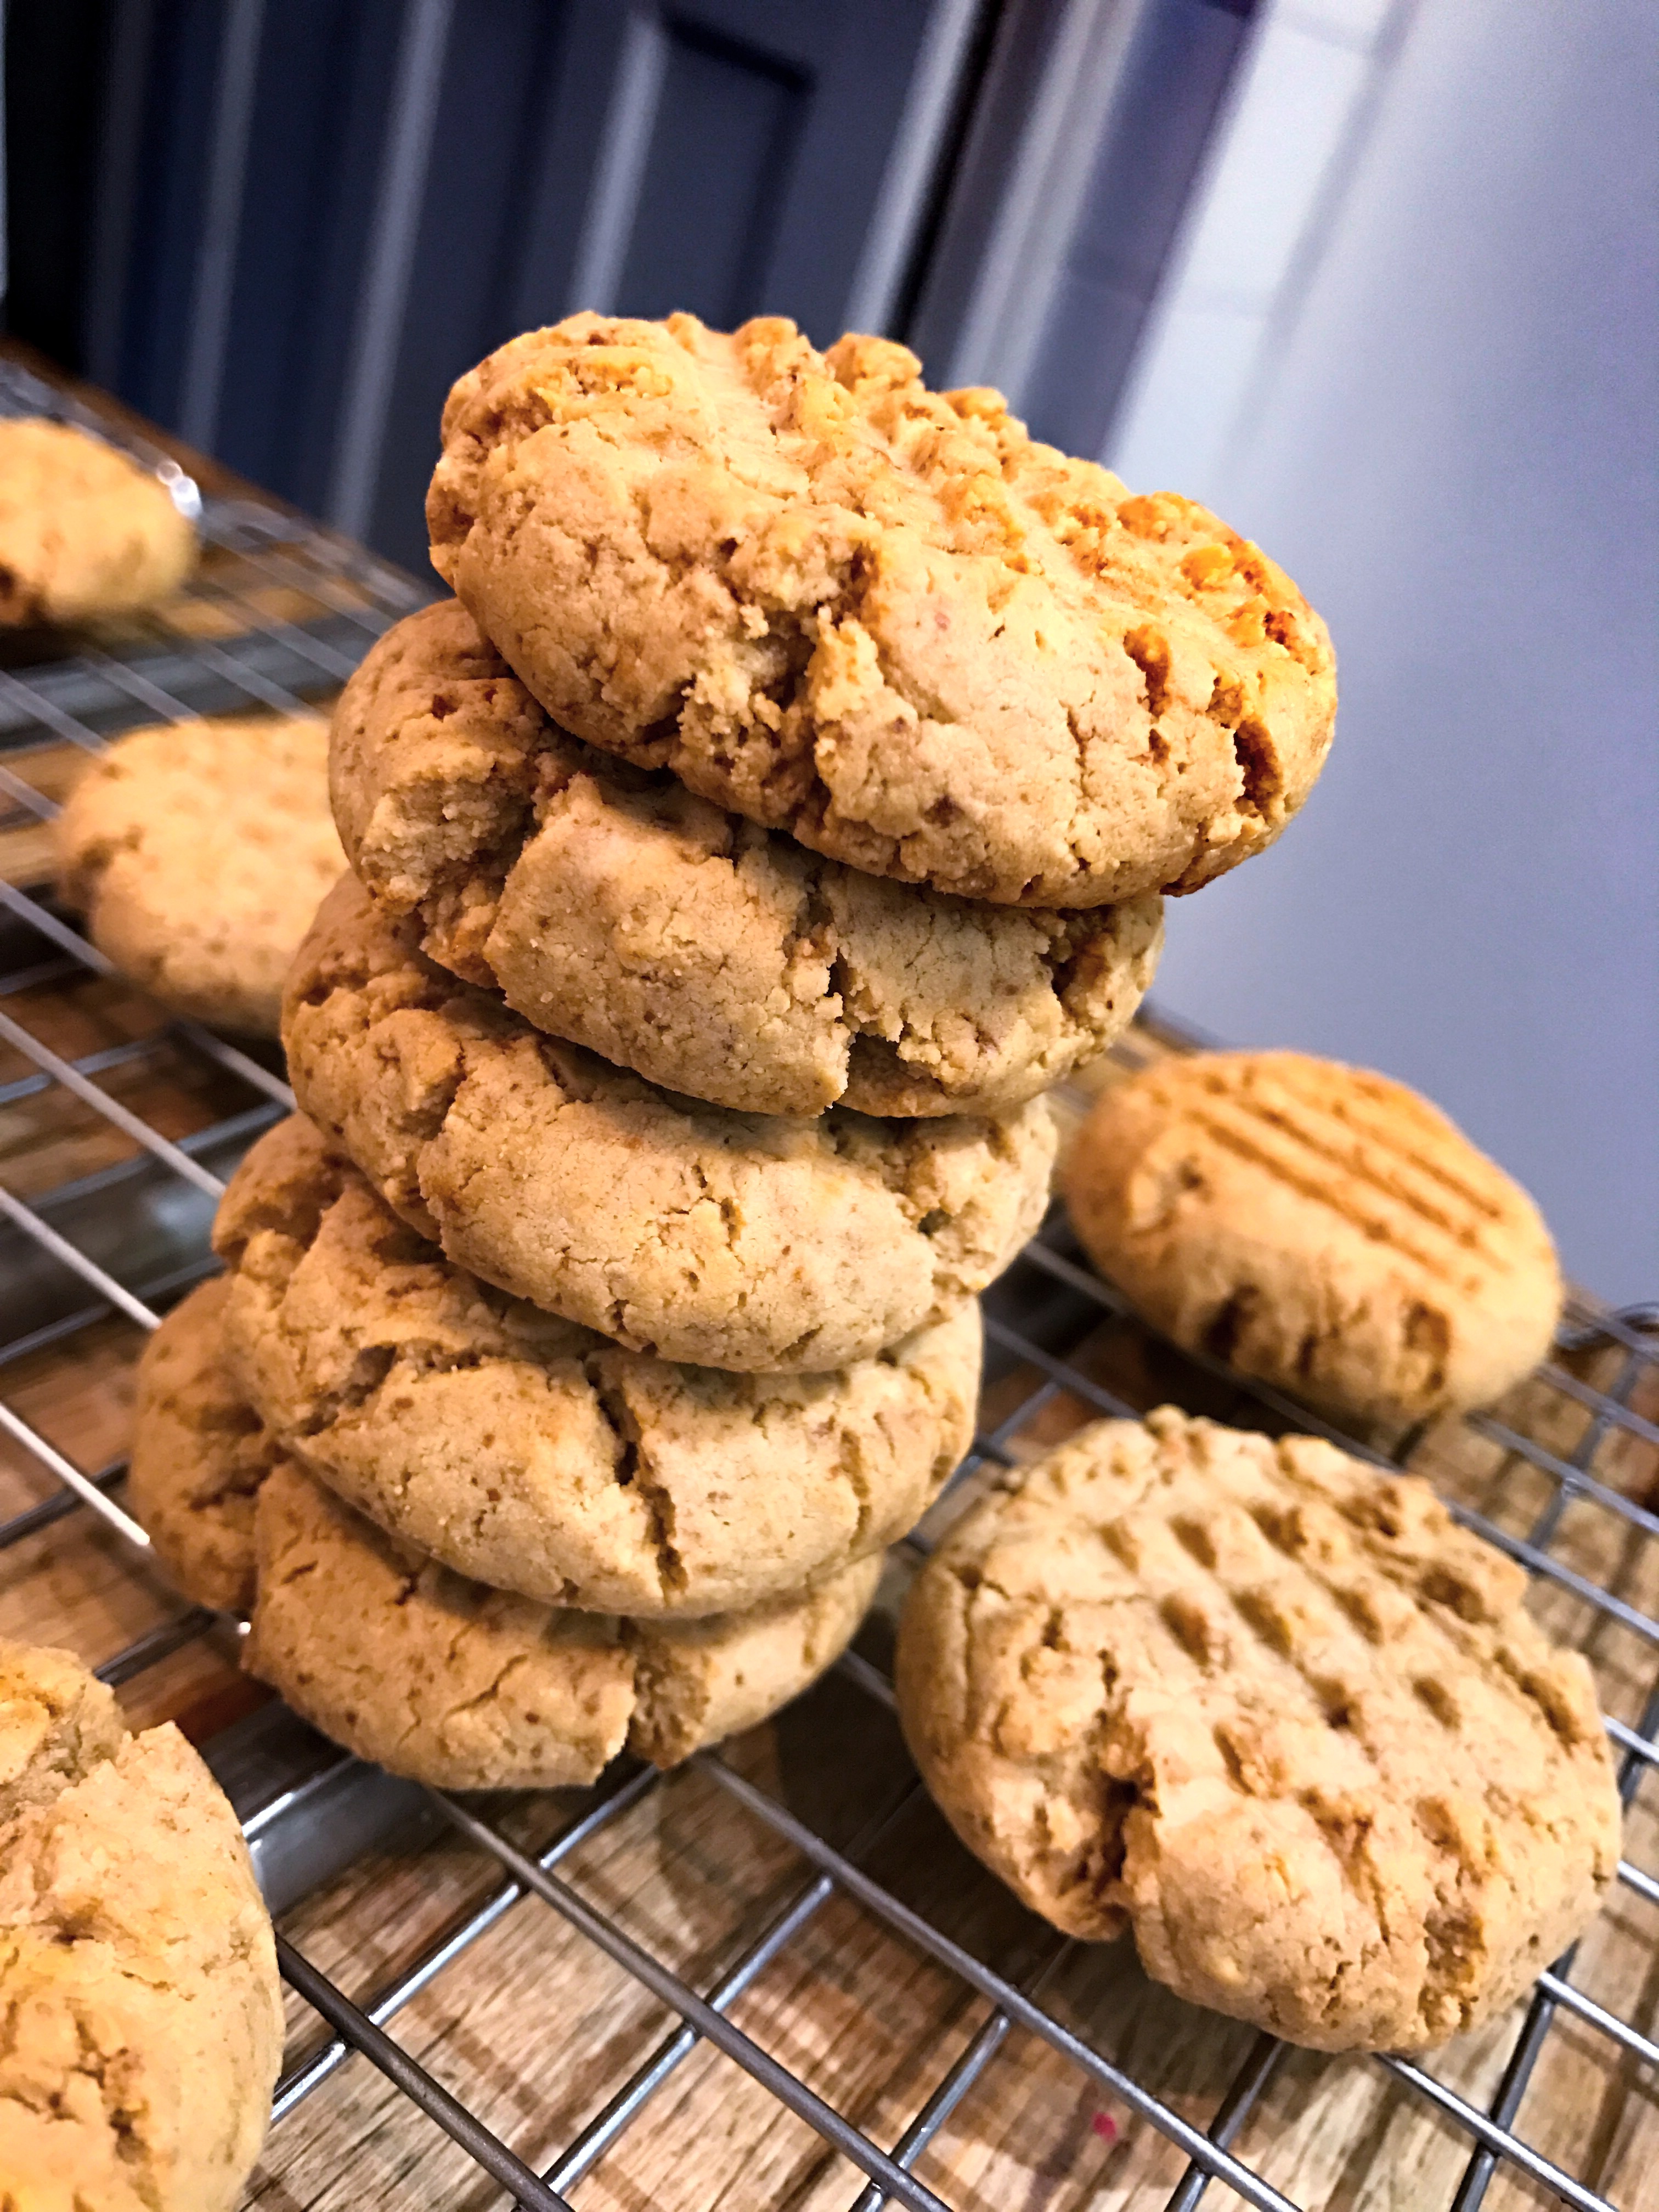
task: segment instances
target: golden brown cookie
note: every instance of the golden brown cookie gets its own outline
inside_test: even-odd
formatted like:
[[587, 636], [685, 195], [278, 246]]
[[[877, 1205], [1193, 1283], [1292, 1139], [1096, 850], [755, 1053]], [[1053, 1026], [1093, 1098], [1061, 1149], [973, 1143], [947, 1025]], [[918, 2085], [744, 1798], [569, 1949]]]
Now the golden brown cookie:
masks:
[[1063, 1181], [1076, 1232], [1097, 1264], [1168, 1335], [1340, 1414], [1394, 1425], [1491, 1401], [1528, 1372], [1547, 1351], [1562, 1295], [1554, 1249], [1534, 1202], [1432, 1105], [1384, 1077], [1288, 1052], [1172, 1056], [1103, 1092], [1073, 1143]]
[[420, 919], [423, 951], [477, 984], [500, 988], [526, 1019], [678, 1091], [740, 1111], [814, 1115], [836, 1102], [880, 1116], [995, 1111], [1018, 1104], [1101, 1051], [1127, 1026], [1152, 978], [1162, 942], [1161, 902], [1154, 894], [1089, 911], [1021, 910], [950, 897], [851, 870], [696, 797], [669, 774], [636, 769], [570, 737], [549, 720], [455, 601], [412, 614], [378, 642], [340, 699], [334, 722], [330, 770], [336, 814], [352, 866], [379, 902]]
[[120, 969], [166, 1004], [192, 1018], [235, 1029], [276, 1034], [283, 975], [320, 899], [337, 878], [343, 860], [326, 799], [327, 726], [318, 719], [268, 716], [185, 722], [139, 730], [115, 742], [76, 785], [57, 826], [63, 898], [87, 915], [91, 939]]
[[1073, 1936], [1105, 1941], [1132, 1927], [1146, 1970], [1184, 1996], [1316, 2049], [1407, 2049], [1435, 2045], [1504, 2008], [1583, 1929], [1615, 1874], [1621, 1814], [1592, 1677], [1582, 1657], [1552, 1647], [1523, 1612], [1524, 1571], [1454, 1524], [1424, 1482], [1371, 1470], [1321, 1440], [1243, 1434], [1164, 1408], [1140, 1422], [1099, 1422], [1008, 1481], [951, 1533], [912, 1586], [899, 1632], [896, 1680], [904, 1733], [931, 1790], [963, 1840], [1034, 1909]]
[[26, 1810], [49, 1804], [102, 1759], [113, 1756], [127, 1733], [112, 1692], [65, 1651], [0, 1640], [0, 1830], [8, 1829]]
[[393, 921], [348, 876], [330, 896], [295, 961], [284, 1000], [283, 1038], [300, 1107], [342, 1146], [394, 1210], [471, 1273], [638, 1351], [738, 1370], [830, 1370], [869, 1356], [938, 1319], [994, 1277], [1037, 1225], [1046, 1201], [1055, 1130], [1040, 1098], [1000, 1117], [882, 1122], [836, 1109], [814, 1121], [743, 1115], [675, 1096], [576, 1047], [544, 1036], [420, 954], [417, 922]]
[[196, 1603], [218, 1610], [246, 1613], [253, 1601], [253, 1519], [257, 1495], [280, 1452], [236, 1386], [223, 1360], [222, 1316], [230, 1286], [220, 1277], [199, 1285], [167, 1315], [144, 1349], [138, 1370], [133, 1439], [128, 1475], [127, 1504], [150, 1536], [157, 1560], [179, 1589]]
[[219, 1207], [215, 1244], [235, 1270], [224, 1327], [236, 1382], [286, 1448], [386, 1530], [470, 1578], [553, 1604], [644, 1618], [734, 1612], [820, 1585], [852, 1561], [873, 1555], [913, 1527], [969, 1443], [978, 1382], [981, 1323], [972, 1304], [882, 1354], [829, 1375], [742, 1376], [635, 1355], [469, 1276], [398, 1219], [310, 1125], [297, 1116], [263, 1137], [240, 1168]]
[[0, 2006], [7, 2027], [0, 2051], [0, 2202], [25, 2212], [232, 2212], [264, 2136], [283, 2043], [283, 2014], [271, 1930], [236, 1819], [201, 1759], [170, 1724], [129, 1739], [109, 1695], [63, 1653], [9, 1643], [0, 1644]]
[[[286, 1455], [233, 1384], [222, 1355], [226, 1282], [202, 1285], [163, 1322], [142, 1370], [130, 1497], [176, 1582], [199, 1602], [252, 1612], [243, 1662], [318, 1729], [366, 1759], [434, 1786], [456, 1789], [546, 1788], [592, 1781], [623, 1745], [665, 1767], [768, 1717], [821, 1674], [848, 1642], [875, 1591], [882, 1556], [857, 1559], [811, 1590], [747, 1612], [661, 1623], [556, 1609], [459, 1577], [354, 1511]], [[0, 1820], [17, 1790], [41, 1774], [55, 1795], [57, 1771], [88, 1735], [119, 1726], [112, 1694], [65, 1660], [62, 1681], [45, 1678], [27, 1702], [0, 1703]]]
[[769, 1717], [814, 1680], [846, 1647], [872, 1597], [882, 1565], [879, 1554], [843, 1567], [811, 1591], [747, 1612], [664, 1625], [557, 1609], [465, 1579], [383, 1532], [287, 1459], [281, 1462], [258, 1494], [258, 1595], [244, 1663], [318, 1729], [365, 1759], [435, 1787], [465, 1790], [546, 1788], [592, 1782], [623, 1745], [664, 1767]]
[[848, 335], [823, 356], [786, 320], [763, 318], [727, 337], [682, 314], [659, 324], [582, 314], [508, 342], [453, 387], [427, 508], [434, 563], [548, 713], [588, 743], [677, 774], [696, 792], [854, 867], [970, 897], [1047, 907], [1108, 905], [1146, 890], [1192, 890], [1269, 844], [1304, 800], [1329, 749], [1335, 709], [1334, 665], [1325, 627], [1276, 565], [1204, 508], [1170, 493], [1134, 498], [1104, 469], [1033, 441], [992, 391], [928, 392], [914, 355], [886, 340]]
[[197, 533], [159, 479], [131, 457], [81, 428], [35, 418], [0, 419], [0, 626], [67, 623], [148, 608], [174, 592], [196, 564]]

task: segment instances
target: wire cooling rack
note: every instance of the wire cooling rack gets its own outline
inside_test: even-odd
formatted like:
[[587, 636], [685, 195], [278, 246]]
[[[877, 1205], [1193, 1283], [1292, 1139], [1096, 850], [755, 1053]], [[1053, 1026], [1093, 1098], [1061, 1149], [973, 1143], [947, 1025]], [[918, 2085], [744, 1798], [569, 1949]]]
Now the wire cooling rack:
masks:
[[[951, 1489], [893, 1560], [877, 1616], [832, 1676], [769, 1727], [665, 1778], [621, 1761], [592, 1791], [466, 1802], [392, 1781], [334, 1751], [232, 1674], [237, 1626], [167, 1597], [121, 1498], [122, 1455], [95, 1455], [142, 1338], [212, 1263], [206, 1240], [214, 1204], [240, 1152], [292, 1103], [274, 1060], [150, 1009], [50, 903], [41, 833], [76, 762], [134, 723], [207, 711], [311, 708], [422, 592], [358, 549], [255, 501], [206, 501], [201, 574], [164, 615], [90, 636], [9, 640], [0, 669], [0, 1424], [9, 1462], [0, 1535], [0, 1626], [76, 1642], [126, 1637], [98, 1670], [144, 1719], [177, 1711], [233, 1796], [279, 1922], [282, 1972], [299, 2003], [253, 2202], [283, 2205], [671, 2205], [1194, 2206], [1209, 2194], [1262, 2208], [1554, 2200], [1601, 2212], [1651, 2191], [1659, 1882], [1633, 1855], [1603, 1919], [1507, 2018], [1428, 2060], [1316, 2058], [1184, 2006], [1141, 1979], [1128, 1948], [1068, 1944], [1025, 1915], [955, 1846], [915, 1782], [891, 1720], [890, 1620], [908, 1570], [985, 1483], [1090, 1419], [1172, 1400], [1248, 1426], [1313, 1428], [1381, 1464], [1428, 1471], [1459, 1518], [1528, 1567], [1540, 1616], [1595, 1662], [1628, 1810], [1626, 1850], [1659, 1857], [1649, 1776], [1658, 1754], [1659, 1307], [1569, 1312], [1550, 1362], [1500, 1410], [1389, 1440], [1344, 1437], [1293, 1403], [1163, 1343], [1090, 1271], [1056, 1215], [986, 1299], [989, 1358], [980, 1433]], [[63, 395], [0, 363], [0, 411], [72, 411]], [[1132, 1032], [1115, 1057], [1133, 1065], [1173, 1043], [1154, 1024]]]

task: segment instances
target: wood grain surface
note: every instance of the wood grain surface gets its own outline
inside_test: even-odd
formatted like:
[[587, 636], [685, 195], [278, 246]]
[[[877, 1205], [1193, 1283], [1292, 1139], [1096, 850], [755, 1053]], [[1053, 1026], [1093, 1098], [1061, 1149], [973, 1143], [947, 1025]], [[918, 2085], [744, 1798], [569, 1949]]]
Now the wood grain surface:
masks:
[[[731, 1764], [975, 1954], [1039, 1991], [1051, 2014], [1198, 2126], [1206, 2128], [1255, 2041], [1250, 2029], [1185, 2005], [1146, 1980], [1128, 1945], [1063, 1947], [962, 1850], [918, 1790], [889, 1711], [857, 1680], [836, 1673], [776, 1720], [725, 1748]], [[672, 2013], [543, 1901], [524, 1899], [396, 2016], [396, 2039], [535, 2166], [549, 2166], [678, 2025]], [[864, 1907], [834, 1893], [732, 2008], [737, 2024], [878, 2143], [890, 2146], [989, 2016], [987, 2002]], [[698, 1990], [707, 1990], [813, 1880], [808, 1863], [697, 1765], [663, 1779], [561, 1865], [561, 1876]], [[1186, 2166], [1168, 2141], [1045, 2044], [1014, 2028], [919, 2161], [918, 2176], [959, 2212], [1054, 2212], [1161, 2205]], [[699, 2045], [569, 2197], [582, 2212], [846, 2212], [863, 2187], [859, 2171], [728, 2058]], [[1470, 2154], [1469, 2136], [1376, 2062], [1284, 2052], [1235, 2149], [1298, 2205], [1394, 2212], [1449, 2203]], [[352, 2056], [271, 2133], [246, 2202], [276, 2212], [410, 2212], [502, 2205], [504, 2193], [362, 2057]], [[374, 1994], [499, 1886], [496, 1864], [452, 1833], [363, 1860], [285, 1916], [285, 1934], [359, 2003]], [[1659, 2204], [1659, 2122], [1652, 2075], [1594, 2028], [1559, 2017], [1519, 2112], [1519, 2132], [1545, 2156], [1624, 2209]], [[181, 1610], [155, 1569], [82, 1508], [0, 1552], [0, 1632], [64, 1644], [97, 1664]], [[10, 994], [5, 1010], [52, 1049], [71, 1056], [154, 1036], [155, 1047], [100, 1079], [153, 1127], [177, 1139], [250, 1105], [247, 1089], [167, 1034], [157, 1012], [121, 982], [64, 975]], [[0, 1397], [82, 1468], [94, 1473], [125, 1452], [140, 1328], [112, 1317], [0, 1365]], [[138, 1156], [134, 1141], [54, 1086], [0, 1103], [0, 1183], [26, 1200]], [[1106, 1316], [1066, 1347], [1079, 1373], [1143, 1407], [1164, 1401], [1255, 1423], [1258, 1409], [1121, 1319]], [[234, 1627], [223, 1624], [132, 1679], [121, 1697], [137, 1726], [168, 1716], [204, 1742], [264, 1695], [238, 1672]], [[1623, 1887], [1578, 1950], [1573, 1982], [1645, 2035], [1659, 2027], [1659, 1906]], [[1411, 1459], [1443, 1491], [1522, 1537], [1554, 1486], [1526, 1460], [1451, 1422], [1421, 1437]], [[1565, 1589], [1536, 1582], [1536, 1617], [1590, 1655], [1608, 1712], [1637, 1724], [1659, 1671], [1659, 1645]], [[1606, 1505], [1580, 1498], [1560, 1518], [1550, 1556], [1646, 1614], [1659, 1607], [1659, 1547]], [[1524, 2007], [1431, 2058], [1434, 2076], [1478, 2104], [1492, 2097]], [[1516, 1392], [1499, 1418], [1561, 1456], [1575, 1449], [1592, 1415], [1562, 1389], [1537, 1379]], [[1659, 1508], [1659, 1448], [1639, 1426], [1609, 1431], [1593, 1457], [1595, 1479], [1640, 1506]], [[568, 1792], [483, 1808], [521, 1844], [546, 1840], [589, 1801]], [[55, 1480], [21, 1447], [0, 1437], [0, 1518], [50, 1499]], [[1065, 1390], [1041, 1398], [1012, 1443], [1016, 1457], [1032, 1456], [1092, 1415]], [[1625, 1849], [1637, 1866], [1659, 1870], [1659, 1798], [1650, 1775], [1634, 1791]], [[881, 1667], [910, 1562], [897, 1553], [858, 1649]], [[18, 882], [42, 872], [44, 840], [15, 823], [0, 830], [0, 865]], [[1565, 1361], [1570, 1374], [1603, 1389], [1620, 1381], [1626, 1353], [1606, 1345]], [[1551, 2197], [1501, 2161], [1485, 2202], [1504, 2211]], [[1013, 1412], [1043, 1378], [1016, 1368], [991, 1386], [988, 1418]], [[1148, 1024], [1097, 1073], [1097, 1082], [1175, 1044]], [[290, 2060], [327, 2039], [314, 2014], [290, 1997]], [[1630, 1399], [1638, 1423], [1659, 1421], [1659, 1378], [1650, 1366]], [[55, 793], [74, 760], [44, 747], [29, 773]], [[991, 1477], [972, 1476], [929, 1520], [933, 1532]], [[0, 1085], [28, 1075], [27, 1058], [0, 1046]], [[1238, 2202], [1218, 2184], [1206, 2203]]]

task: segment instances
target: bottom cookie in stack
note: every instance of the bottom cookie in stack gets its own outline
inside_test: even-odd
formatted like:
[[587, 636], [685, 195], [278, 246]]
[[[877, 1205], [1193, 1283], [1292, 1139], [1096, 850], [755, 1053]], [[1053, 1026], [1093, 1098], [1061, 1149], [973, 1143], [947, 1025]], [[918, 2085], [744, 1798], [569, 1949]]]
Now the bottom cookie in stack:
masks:
[[744, 1609], [694, 1618], [647, 1621], [550, 1606], [455, 1574], [349, 1506], [283, 1450], [244, 1401], [225, 1358], [222, 1328], [228, 1285], [200, 1286], [162, 1323], [142, 1364], [129, 1495], [173, 1580], [198, 1602], [246, 1606], [252, 1619], [244, 1663], [323, 1733], [387, 1770], [450, 1790], [541, 1788], [591, 1782], [623, 1747], [662, 1767], [766, 1718], [817, 1678], [845, 1649], [875, 1593], [882, 1553], [853, 1559], [807, 1590]]

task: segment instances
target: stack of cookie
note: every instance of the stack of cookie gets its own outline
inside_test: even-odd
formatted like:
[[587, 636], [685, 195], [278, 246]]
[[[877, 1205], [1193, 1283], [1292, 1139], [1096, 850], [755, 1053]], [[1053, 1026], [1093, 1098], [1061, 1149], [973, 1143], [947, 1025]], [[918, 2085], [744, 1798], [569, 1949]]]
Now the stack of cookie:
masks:
[[288, 977], [283, 1032], [301, 1115], [256, 1146], [222, 1206], [216, 1241], [232, 1273], [174, 1315], [148, 1361], [134, 1490], [175, 1571], [253, 1610], [249, 1662], [336, 1737], [401, 1771], [469, 1787], [587, 1779], [623, 1741], [664, 1764], [773, 1710], [842, 1649], [872, 1594], [882, 1549], [915, 1525], [969, 1441], [980, 1357], [975, 1298], [1041, 1219], [1054, 1148], [1043, 1087], [1109, 1044], [1134, 1013], [1162, 939], [1161, 890], [1192, 889], [1269, 842], [1305, 795], [1328, 744], [1335, 695], [1324, 630], [1285, 578], [1199, 507], [1132, 498], [1105, 472], [1032, 444], [990, 393], [930, 394], [902, 348], [850, 338], [825, 357], [780, 321], [737, 332], [581, 317], [502, 348], [452, 393], [428, 508], [435, 563], [459, 596], [401, 623], [375, 649], [339, 702], [330, 756], [334, 814], [352, 872], [326, 898]]

